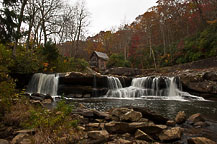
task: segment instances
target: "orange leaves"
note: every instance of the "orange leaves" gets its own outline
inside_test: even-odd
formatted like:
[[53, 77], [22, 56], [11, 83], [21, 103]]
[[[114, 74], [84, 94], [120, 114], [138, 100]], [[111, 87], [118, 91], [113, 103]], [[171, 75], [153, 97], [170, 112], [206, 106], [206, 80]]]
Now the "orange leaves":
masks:
[[216, 19], [212, 21], [207, 21], [207, 23], [212, 25], [213, 24], [217, 23], [217, 19]]
[[46, 63], [43, 63], [44, 68], [45, 67], [48, 67], [49, 65], [49, 64], [45, 62]]

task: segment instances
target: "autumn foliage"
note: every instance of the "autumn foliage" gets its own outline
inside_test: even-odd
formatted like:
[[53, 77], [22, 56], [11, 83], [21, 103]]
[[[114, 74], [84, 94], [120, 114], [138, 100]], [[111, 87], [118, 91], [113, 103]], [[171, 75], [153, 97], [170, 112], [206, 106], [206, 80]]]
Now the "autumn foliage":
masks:
[[120, 27], [118, 31], [102, 31], [96, 35], [87, 39], [87, 44], [86, 49], [90, 55], [94, 50], [105, 52], [110, 56], [115, 53], [123, 55], [125, 60], [129, 60], [132, 67], [145, 68], [156, 67], [154, 68], [188, 62], [217, 55], [216, 50], [216, 43], [217, 35], [216, 37], [217, 13], [217, 0], [211, 0], [157, 0], [157, 6], [152, 7], [146, 12], [140, 15], [131, 23]]

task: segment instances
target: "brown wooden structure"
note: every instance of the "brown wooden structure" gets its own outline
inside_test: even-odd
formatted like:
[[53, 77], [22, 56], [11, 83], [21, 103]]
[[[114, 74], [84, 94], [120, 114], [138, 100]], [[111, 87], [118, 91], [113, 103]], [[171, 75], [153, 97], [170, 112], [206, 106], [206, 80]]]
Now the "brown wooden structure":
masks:
[[91, 56], [90, 59], [90, 66], [93, 67], [97, 68], [99, 70], [105, 70], [106, 68], [107, 60], [108, 62], [109, 58], [106, 53], [105, 53], [94, 51]]

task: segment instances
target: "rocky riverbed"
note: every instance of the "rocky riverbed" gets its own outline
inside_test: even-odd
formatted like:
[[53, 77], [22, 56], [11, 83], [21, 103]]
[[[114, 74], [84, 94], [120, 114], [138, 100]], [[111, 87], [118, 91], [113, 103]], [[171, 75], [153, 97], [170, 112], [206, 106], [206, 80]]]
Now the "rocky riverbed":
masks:
[[[145, 108], [135, 107], [129, 107], [113, 108], [109, 110], [104, 112], [85, 108], [85, 106], [81, 104], [78, 104], [71, 114], [71, 118], [78, 120], [77, 130], [83, 135], [79, 137], [79, 143], [90, 144], [150, 144], [148, 143], [159, 144], [171, 143], [178, 144], [217, 144], [217, 122], [206, 119], [200, 113], [194, 114], [189, 117], [187, 117], [184, 111], [179, 111], [174, 119], [169, 119], [158, 114], [157, 113]], [[38, 133], [36, 130], [32, 129], [25, 130], [21, 129], [13, 129], [13, 127], [7, 127], [1, 126], [0, 131], [0, 138], [7, 138], [5, 139], [0, 139], [0, 144], [31, 144], [31, 137]], [[47, 102], [45, 101], [47, 100], [41, 101], [30, 100], [31, 103], [34, 104], [41, 105], [43, 108]], [[61, 115], [61, 112], [56, 112], [56, 115]], [[64, 138], [62, 138], [63, 142], [64, 144]]]

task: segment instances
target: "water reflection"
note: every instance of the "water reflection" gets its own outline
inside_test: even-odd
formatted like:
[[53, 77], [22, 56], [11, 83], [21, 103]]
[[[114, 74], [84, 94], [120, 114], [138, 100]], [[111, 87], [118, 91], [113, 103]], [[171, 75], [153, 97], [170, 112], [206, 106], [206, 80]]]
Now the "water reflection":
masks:
[[133, 106], [143, 107], [159, 113], [162, 115], [167, 117], [171, 119], [174, 119], [175, 115], [180, 111], [185, 111], [188, 117], [189, 116], [193, 114], [198, 113], [199, 113], [203, 114], [206, 118], [217, 121], [217, 102], [207, 101], [182, 101], [162, 100], [149, 100], [140, 98], [138, 99], [118, 99], [98, 98], [92, 98], [90, 99], [71, 99], [70, 101], [76, 102], [84, 104], [87, 108], [94, 109], [101, 111], [104, 111], [114, 107]]

